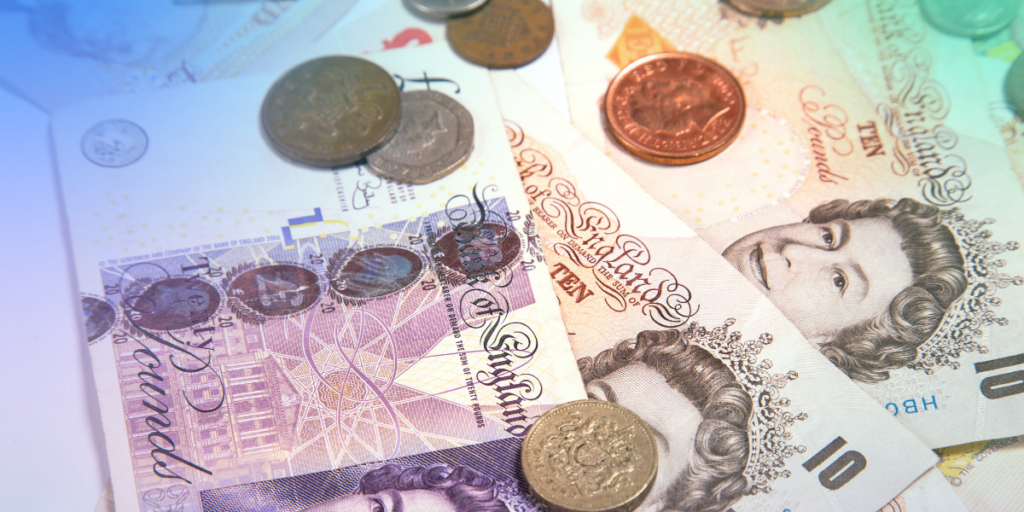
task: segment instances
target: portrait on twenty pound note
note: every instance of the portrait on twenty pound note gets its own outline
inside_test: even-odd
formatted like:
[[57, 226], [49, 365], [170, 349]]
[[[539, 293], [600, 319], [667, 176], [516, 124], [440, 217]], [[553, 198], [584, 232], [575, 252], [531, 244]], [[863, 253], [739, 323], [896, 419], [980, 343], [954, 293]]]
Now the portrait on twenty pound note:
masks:
[[[467, 63], [440, 45], [364, 56], [400, 89], [439, 91], [461, 104], [473, 120], [471, 152], [447, 174], [429, 183], [408, 184], [376, 176], [364, 163], [319, 170], [280, 157], [261, 131], [260, 113], [268, 90], [293, 65], [336, 51], [330, 44], [297, 55], [277, 71], [142, 95], [98, 99], [75, 106], [55, 117], [55, 138], [83, 301], [82, 312], [92, 338], [90, 346], [118, 510], [174, 509], [191, 512], [203, 511], [202, 492], [525, 436], [528, 426], [549, 408], [586, 396], [545, 265], [527, 252], [526, 201], [487, 71]], [[83, 133], [106, 119], [125, 119], [145, 129], [149, 144], [143, 157], [123, 167], [98, 166], [80, 151]], [[471, 474], [454, 462], [443, 470], [422, 462], [424, 478]], [[505, 465], [518, 459], [518, 452], [491, 451]], [[207, 120], [183, 130], [177, 117]], [[410, 505], [423, 489], [406, 489]], [[350, 489], [332, 498], [346, 505]], [[475, 465], [480, 474], [493, 474], [488, 466]]]
[[240, 512], [254, 510], [269, 512], [367, 512], [433, 511], [442, 512], [541, 512], [545, 511], [529, 494], [517, 459], [522, 440], [511, 438], [327, 471], [206, 491], [202, 493], [203, 512]]

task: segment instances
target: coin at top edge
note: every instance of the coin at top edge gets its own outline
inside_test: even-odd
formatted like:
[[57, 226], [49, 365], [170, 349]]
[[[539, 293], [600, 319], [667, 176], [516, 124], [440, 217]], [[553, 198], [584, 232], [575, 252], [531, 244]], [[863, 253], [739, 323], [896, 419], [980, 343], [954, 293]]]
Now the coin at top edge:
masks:
[[656, 441], [651, 430], [637, 414], [615, 403], [596, 400], [581, 400], [555, 407], [543, 415], [532, 425], [523, 442], [522, 461], [524, 474], [533, 495], [553, 512], [627, 512], [638, 508], [652, 488], [658, 469], [658, 454]]
[[488, 0], [407, 0], [410, 6], [422, 13], [433, 17], [444, 18], [468, 13], [480, 8], [487, 3]]
[[822, 7], [832, 0], [727, 0], [731, 5], [742, 12], [760, 17], [778, 18], [779, 17], [791, 17], [809, 13]]
[[1019, 8], [1020, 0], [919, 0], [919, 6], [923, 16], [930, 24], [939, 30], [957, 36], [977, 38], [984, 37], [995, 33], [1011, 24]]
[[268, 90], [261, 108], [261, 123], [271, 145], [285, 157], [314, 167], [335, 167], [349, 164], [359, 160], [388, 141], [397, 130], [401, 111], [400, 93], [392, 77], [381, 67], [364, 59], [346, 56], [328, 56], [304, 62], [284, 73]]
[[741, 84], [724, 66], [709, 58], [688, 52], [671, 52], [651, 55], [630, 63], [615, 76], [608, 87], [603, 107], [610, 132], [619, 144], [635, 156], [657, 163], [674, 165], [691, 164], [706, 160], [721, 152], [733, 142], [741, 130], [746, 109], [745, 98]]
[[455, 52], [470, 62], [493, 69], [505, 69], [523, 66], [540, 57], [551, 43], [554, 33], [554, 19], [551, 9], [539, 0], [490, 0], [482, 8], [469, 14], [448, 19], [446, 30], [447, 38]]
[[430, 183], [451, 173], [467, 160], [472, 151], [474, 139], [474, 124], [472, 114], [457, 101], [443, 93], [427, 90], [402, 92], [401, 118], [397, 132], [391, 140], [367, 157], [367, 163], [376, 174], [397, 181], [418, 184]]

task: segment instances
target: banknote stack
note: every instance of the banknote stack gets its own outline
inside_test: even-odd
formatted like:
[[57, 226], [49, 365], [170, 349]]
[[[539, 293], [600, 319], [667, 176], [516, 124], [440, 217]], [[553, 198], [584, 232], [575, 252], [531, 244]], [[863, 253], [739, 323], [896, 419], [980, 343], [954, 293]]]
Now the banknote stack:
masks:
[[[1024, 229], [1024, 121], [1016, 114], [1024, 108], [1024, 23], [1013, 0], [727, 0], [382, 0], [361, 18], [331, 27], [316, 39], [287, 47], [241, 75], [134, 94], [99, 96], [63, 105], [52, 114], [52, 135], [111, 475], [110, 492], [97, 509], [200, 512], [285, 511], [647, 512], [956, 511], [1024, 510]], [[540, 58], [560, 59], [564, 76], [526, 82], [518, 68]], [[544, 100], [565, 85], [568, 113]]]

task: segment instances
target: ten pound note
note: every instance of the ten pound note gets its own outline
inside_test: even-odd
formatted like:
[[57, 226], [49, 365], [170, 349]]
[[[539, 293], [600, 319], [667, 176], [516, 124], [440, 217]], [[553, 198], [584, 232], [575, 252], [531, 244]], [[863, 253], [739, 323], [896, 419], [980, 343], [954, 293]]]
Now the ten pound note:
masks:
[[[656, 199], [689, 225], [786, 315], [811, 343], [932, 448], [1021, 434], [1024, 426], [1024, 256], [1016, 251], [1024, 235], [1018, 220], [1024, 212], [1024, 196], [998, 133], [993, 128], [968, 41], [939, 34], [922, 19], [915, 3], [884, 0], [835, 0], [818, 11], [798, 18], [767, 20], [749, 16], [713, 0], [565, 0], [554, 4], [573, 122]], [[602, 97], [615, 74], [632, 61], [647, 54], [677, 50], [710, 56], [731, 70], [743, 84], [747, 107], [743, 129], [731, 147], [707, 161], [684, 167], [652, 164], [626, 153], [603, 129]], [[650, 80], [626, 91], [615, 101], [646, 129], [670, 137], [700, 141], [716, 132], [731, 106], [708, 88], [687, 80]], [[633, 73], [658, 75], [658, 69], [637, 68]]]
[[[641, 415], [655, 434], [661, 466], [642, 510], [714, 510], [757, 511], [812, 510], [877, 511], [929, 469], [937, 458], [926, 446], [811, 347], [792, 323], [689, 227], [651, 197], [562, 118], [512, 72], [491, 73], [506, 122], [506, 128], [530, 205], [527, 224], [529, 258], [547, 264], [589, 397], [616, 402]], [[585, 476], [560, 473], [556, 466], [551, 476], [584, 490], [614, 484], [613, 475], [631, 468], [628, 458], [604, 461]], [[579, 442], [582, 435], [567, 427], [563, 443]], [[924, 483], [947, 487], [939, 475], [930, 475]]]
[[[322, 171], [291, 164], [273, 152], [261, 136], [259, 114], [264, 95], [279, 74], [258, 75], [143, 95], [89, 101], [56, 114], [52, 125], [118, 510], [300, 510], [351, 492], [356, 486], [329, 487], [323, 471], [411, 455], [430, 467], [445, 459], [458, 468], [470, 457], [492, 461], [496, 473], [514, 471], [520, 440], [532, 420], [554, 405], [585, 396], [544, 263], [531, 255], [526, 232], [529, 206], [520, 186], [488, 75], [437, 46], [372, 56], [407, 90], [431, 88], [455, 98], [474, 115], [474, 151], [463, 168], [429, 185], [411, 186], [384, 180], [357, 166]], [[344, 116], [373, 116], [370, 89], [337, 104], [318, 101], [325, 92], [309, 87], [304, 122], [325, 124]], [[439, 114], [421, 118], [423, 144], [445, 144], [450, 120]], [[262, 494], [239, 484], [277, 491]]]

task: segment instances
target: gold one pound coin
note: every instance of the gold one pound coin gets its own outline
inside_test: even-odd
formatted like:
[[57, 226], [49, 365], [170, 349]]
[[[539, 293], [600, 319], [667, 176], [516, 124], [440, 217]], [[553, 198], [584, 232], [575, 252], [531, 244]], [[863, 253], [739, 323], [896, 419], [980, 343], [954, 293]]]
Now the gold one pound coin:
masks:
[[595, 400], [582, 400], [558, 406], [541, 416], [530, 429], [523, 442], [522, 459], [524, 474], [533, 495], [553, 512], [628, 512], [638, 507], [650, 491], [657, 473], [658, 457], [656, 441], [650, 429], [638, 415], [614, 403]]
[[328, 56], [307, 61], [288, 71], [272, 85], [263, 102], [261, 110], [261, 120], [265, 134], [271, 145], [281, 154], [300, 163], [318, 167], [334, 167], [346, 165], [359, 160], [388, 141], [396, 132], [401, 115], [401, 102], [400, 93], [392, 77], [378, 65], [360, 58], [345, 56]]

